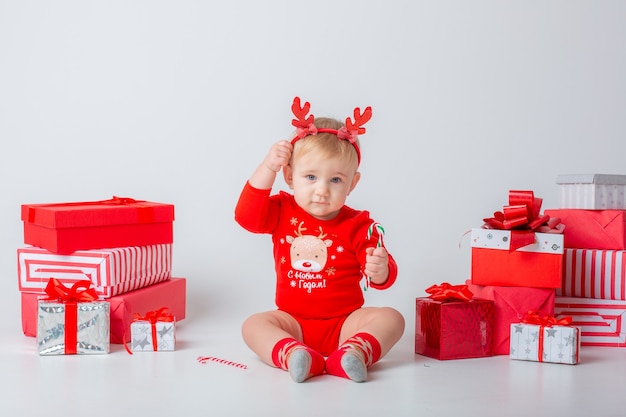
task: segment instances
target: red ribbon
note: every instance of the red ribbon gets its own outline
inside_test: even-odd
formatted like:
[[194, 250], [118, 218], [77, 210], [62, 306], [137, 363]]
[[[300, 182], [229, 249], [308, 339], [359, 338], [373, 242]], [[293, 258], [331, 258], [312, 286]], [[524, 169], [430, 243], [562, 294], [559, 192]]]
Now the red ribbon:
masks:
[[535, 197], [533, 191], [521, 190], [509, 190], [509, 205], [503, 207], [502, 211], [495, 212], [493, 217], [483, 219], [484, 223], [483, 228], [490, 229], [511, 230], [511, 237], [509, 250], [512, 251], [531, 244], [535, 243], [535, 232], [550, 233], [562, 233], [564, 228], [559, 218], [552, 218], [545, 214], [540, 214], [542, 199]]
[[[137, 313], [133, 315], [134, 318], [132, 322], [141, 321], [147, 321], [151, 323], [151, 328], [153, 351], [157, 351], [157, 339], [156, 322], [175, 322], [175, 317], [167, 312], [167, 307], [163, 307], [157, 310], [150, 311], [143, 316]], [[132, 353], [127, 347], [125, 341], [126, 350], [132, 354]]]
[[55, 300], [65, 304], [65, 311], [64, 340], [65, 354], [77, 354], [77, 324], [78, 320], [77, 303], [82, 302], [90, 302], [99, 298], [94, 288], [90, 288], [92, 283], [88, 280], [80, 280], [73, 284], [71, 288], [65, 287], [63, 283], [55, 278], [50, 278], [45, 290], [50, 300]]
[[535, 325], [539, 325], [538, 340], [538, 361], [543, 362], [544, 327], [552, 327], [556, 325], [565, 326], [569, 326], [572, 321], [572, 316], [565, 316], [557, 320], [554, 316], [543, 315], [538, 312], [531, 310], [525, 314], [521, 321], [522, 323]]
[[452, 285], [444, 281], [441, 285], [433, 285], [425, 290], [433, 300], [442, 301], [468, 301], [472, 299], [473, 293], [469, 290], [467, 285]]
[[556, 325], [567, 326], [571, 324], [572, 320], [572, 316], [565, 316], [557, 320], [554, 316], [543, 315], [539, 312], [531, 310], [525, 314], [522, 319], [522, 323], [529, 324], [533, 324], [542, 326], [547, 327], [551, 327]]

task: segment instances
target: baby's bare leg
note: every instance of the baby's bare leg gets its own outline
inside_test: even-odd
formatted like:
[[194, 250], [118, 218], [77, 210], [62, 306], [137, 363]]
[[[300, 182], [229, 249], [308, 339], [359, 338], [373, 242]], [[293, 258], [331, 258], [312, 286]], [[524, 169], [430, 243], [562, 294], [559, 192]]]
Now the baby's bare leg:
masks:
[[245, 342], [251, 350], [257, 354], [262, 361], [272, 366], [277, 366], [273, 363], [272, 356], [272, 351], [277, 342], [286, 338], [292, 338], [302, 342], [303, 338], [300, 326], [296, 320], [286, 312], [275, 310], [255, 314], [246, 319], [242, 326], [242, 335]]
[[368, 333], [375, 337], [380, 344], [381, 350], [381, 357], [387, 354], [390, 349], [399, 341], [403, 334], [405, 326], [405, 321], [402, 315], [395, 309], [388, 307], [366, 307], [357, 310], [350, 314], [344, 323], [340, 335], [340, 343], [360, 332]]

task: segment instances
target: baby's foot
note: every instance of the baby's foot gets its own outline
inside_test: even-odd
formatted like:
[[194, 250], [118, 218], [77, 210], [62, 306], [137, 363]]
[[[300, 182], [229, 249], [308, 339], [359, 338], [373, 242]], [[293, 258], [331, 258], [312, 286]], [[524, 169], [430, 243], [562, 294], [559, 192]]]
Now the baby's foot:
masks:
[[303, 382], [309, 378], [311, 369], [312, 361], [311, 355], [309, 353], [306, 349], [296, 348], [290, 353], [287, 364], [288, 371], [291, 377], [294, 381], [299, 383]]
[[356, 382], [365, 382], [367, 378], [367, 368], [361, 356], [358, 352], [352, 349], [345, 352], [341, 359], [340, 363], [342, 368], [349, 379]]

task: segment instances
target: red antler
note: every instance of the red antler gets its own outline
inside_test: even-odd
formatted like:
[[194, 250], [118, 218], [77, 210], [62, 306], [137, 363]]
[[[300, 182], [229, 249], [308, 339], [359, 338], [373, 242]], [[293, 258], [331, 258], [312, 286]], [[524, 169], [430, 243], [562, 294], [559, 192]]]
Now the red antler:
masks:
[[292, 119], [292, 125], [296, 127], [302, 128], [306, 128], [314, 122], [314, 117], [312, 114], [307, 117], [307, 115], [310, 109], [310, 103], [305, 101], [304, 106], [301, 106], [300, 98], [296, 96], [293, 101], [292, 107], [292, 111], [296, 118], [297, 119]]
[[355, 122], [353, 123], [350, 117], [346, 118], [346, 129], [350, 132], [355, 132], [360, 135], [365, 133], [366, 129], [362, 126], [370, 120], [372, 115], [372, 110], [370, 105], [361, 113], [359, 107], [354, 109], [354, 118]]

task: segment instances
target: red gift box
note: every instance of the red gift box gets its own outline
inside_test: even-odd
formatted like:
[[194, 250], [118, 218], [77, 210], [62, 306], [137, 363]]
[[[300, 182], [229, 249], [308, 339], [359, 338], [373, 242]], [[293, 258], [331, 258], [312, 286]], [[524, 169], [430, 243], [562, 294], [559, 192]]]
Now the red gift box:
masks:
[[115, 197], [109, 200], [86, 202], [47, 204], [26, 204], [21, 206], [21, 218], [24, 224], [24, 243], [44, 248], [53, 252], [67, 254], [78, 250], [150, 245], [173, 243], [173, 235], [174, 205]]
[[616, 250], [576, 249], [566, 248], [563, 272], [563, 282], [561, 288], [556, 291], [557, 296], [565, 296], [589, 298], [619, 300], [626, 300], [626, 251]]
[[[157, 310], [163, 307], [167, 307], [169, 312], [176, 317], [177, 322], [185, 319], [186, 307], [186, 278], [173, 278], [167, 281], [129, 292], [107, 299], [110, 304], [110, 318], [111, 330], [110, 335], [111, 343], [119, 344], [130, 341], [130, 324], [134, 319], [134, 314], [148, 311]], [[23, 332], [26, 336], [35, 337], [37, 333], [37, 305], [40, 298], [40, 294], [21, 292], [21, 311]]]
[[468, 285], [469, 290], [477, 297], [494, 301], [493, 351], [494, 355], [508, 355], [510, 348], [510, 325], [513, 323], [518, 323], [528, 311], [538, 311], [550, 316], [554, 315], [555, 297], [555, 289], [519, 287], [487, 286]]
[[415, 349], [415, 353], [442, 360], [483, 357], [492, 356], [492, 343], [493, 301], [474, 298], [468, 301], [448, 301], [436, 300], [426, 297], [416, 298]]
[[571, 324], [581, 328], [581, 346], [589, 346], [617, 347], [622, 348], [626, 347], [626, 301], [618, 300], [604, 300], [576, 297], [556, 297], [555, 308], [555, 314], [558, 319], [565, 316], [571, 316], [572, 320]]
[[78, 281], [86, 279], [91, 281], [93, 290], [100, 296], [106, 298], [167, 280], [171, 278], [172, 261], [172, 244], [163, 244], [138, 247], [130, 247], [76, 251], [69, 255], [58, 254], [42, 248], [34, 247], [19, 248], [17, 252], [18, 262], [18, 280], [19, 290], [26, 292], [43, 293], [49, 278], [53, 277], [64, 284], [69, 286]]
[[555, 209], [553, 210], [546, 210], [546, 214], [560, 218], [562, 222], [566, 226], [564, 230], [564, 246], [567, 248], [582, 248], [612, 250], [622, 250], [626, 249], [626, 210], [596, 210], [574, 209]]
[[486, 286], [490, 285], [499, 286], [521, 286], [539, 288], [560, 288], [562, 276], [563, 248], [563, 235], [555, 233], [534, 233], [536, 242], [511, 251], [512, 230], [485, 229], [471, 229], [471, 284]]

